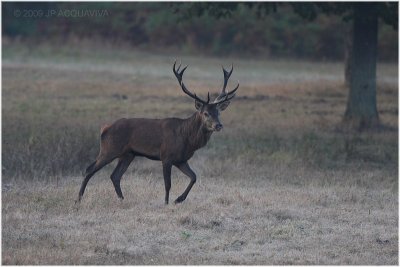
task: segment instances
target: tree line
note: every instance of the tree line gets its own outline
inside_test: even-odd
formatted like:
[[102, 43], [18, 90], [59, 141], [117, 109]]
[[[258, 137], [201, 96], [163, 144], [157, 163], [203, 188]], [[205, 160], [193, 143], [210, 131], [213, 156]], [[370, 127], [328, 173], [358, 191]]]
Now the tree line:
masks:
[[[312, 21], [307, 18], [308, 6], [303, 9], [305, 15], [299, 16], [299, 11], [286, 4], [279, 5], [279, 12], [265, 12], [260, 14], [260, 6], [238, 3], [232, 8], [201, 8], [202, 3], [117, 3], [103, 2], [99, 3], [55, 2], [41, 2], [28, 3], [7, 2], [2, 4], [3, 36], [24, 38], [35, 41], [63, 41], [69, 38], [100, 39], [110, 42], [124, 42], [136, 47], [143, 47], [157, 49], [173, 49], [194, 53], [223, 56], [253, 56], [269, 58], [292, 58], [314, 60], [344, 60], [346, 37], [352, 25], [340, 15], [333, 13], [322, 13]], [[378, 40], [378, 60], [395, 61], [398, 57], [398, 33], [389, 25], [380, 21]], [[81, 16], [65, 15], [60, 11], [80, 11]], [[106, 13], [83, 13], [84, 10], [106, 10]], [[219, 9], [230, 14], [226, 16], [222, 14], [214, 15]], [[17, 13], [25, 11], [43, 11], [40, 13]], [[275, 5], [264, 5], [272, 10]], [[54, 15], [46, 18], [46, 14]], [[202, 10], [196, 14], [196, 9]]]

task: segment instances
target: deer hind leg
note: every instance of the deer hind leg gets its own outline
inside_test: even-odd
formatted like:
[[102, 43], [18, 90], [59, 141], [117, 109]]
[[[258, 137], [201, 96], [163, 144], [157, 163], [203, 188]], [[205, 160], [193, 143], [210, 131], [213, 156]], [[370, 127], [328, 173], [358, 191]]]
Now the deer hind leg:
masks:
[[177, 198], [174, 203], [176, 204], [179, 203], [183, 202], [186, 198], [191, 189], [195, 183], [196, 181], [196, 175], [190, 167], [187, 162], [183, 163], [175, 166], [191, 179], [190, 183], [182, 194], [182, 195]]
[[120, 182], [123, 175], [126, 171], [133, 160], [135, 156], [133, 153], [128, 153], [119, 158], [119, 161], [116, 167], [110, 177], [113, 183], [116, 192], [118, 196], [121, 200], [124, 199], [120, 186]]
[[81, 199], [83, 195], [88, 182], [93, 175], [102, 168], [116, 158], [117, 157], [109, 157], [105, 156], [101, 153], [96, 160], [96, 161], [91, 164], [86, 170], [85, 178], [84, 179], [81, 185], [77, 201], [75, 202], [80, 202]]

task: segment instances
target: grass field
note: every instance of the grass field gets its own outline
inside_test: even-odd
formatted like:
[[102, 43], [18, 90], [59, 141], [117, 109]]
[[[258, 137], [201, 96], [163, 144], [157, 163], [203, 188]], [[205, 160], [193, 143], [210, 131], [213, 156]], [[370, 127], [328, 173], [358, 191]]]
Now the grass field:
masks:
[[[206, 147], [198, 151], [189, 162], [199, 178], [185, 202], [179, 205], [164, 205], [164, 187], [160, 162], [136, 158], [123, 178], [121, 186], [126, 200], [119, 202], [109, 177], [114, 163], [100, 171], [89, 183], [84, 198], [79, 206], [74, 205], [82, 179], [82, 172], [98, 154], [100, 126], [122, 117], [189, 117], [194, 111], [194, 104], [180, 89], [172, 72], [172, 64], [179, 55], [166, 55], [122, 49], [82, 46], [31, 46], [5, 42], [3, 46], [2, 121], [2, 264], [398, 264], [398, 67], [393, 64], [379, 64], [378, 69], [378, 108], [383, 126], [380, 130], [362, 133], [342, 131], [338, 126], [345, 109], [347, 91], [343, 85], [342, 64], [293, 61], [267, 61], [243, 59], [184, 56], [182, 62], [190, 65], [184, 77], [188, 87], [202, 96], [219, 91], [223, 78], [221, 64], [228, 66], [233, 61], [235, 68], [229, 87], [241, 80], [238, 96], [221, 116], [225, 130], [214, 134]], [[173, 168], [171, 199], [175, 199], [185, 188], [190, 180]]]

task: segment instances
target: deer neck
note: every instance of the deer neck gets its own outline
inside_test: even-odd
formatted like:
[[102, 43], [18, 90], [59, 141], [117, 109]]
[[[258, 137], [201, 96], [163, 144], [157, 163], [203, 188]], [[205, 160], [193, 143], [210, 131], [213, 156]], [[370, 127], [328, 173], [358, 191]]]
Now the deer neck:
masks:
[[190, 117], [184, 121], [182, 129], [185, 136], [186, 136], [187, 142], [187, 143], [192, 150], [196, 150], [206, 145], [209, 140], [212, 133], [213, 132], [209, 130], [205, 127], [199, 114], [196, 112]]

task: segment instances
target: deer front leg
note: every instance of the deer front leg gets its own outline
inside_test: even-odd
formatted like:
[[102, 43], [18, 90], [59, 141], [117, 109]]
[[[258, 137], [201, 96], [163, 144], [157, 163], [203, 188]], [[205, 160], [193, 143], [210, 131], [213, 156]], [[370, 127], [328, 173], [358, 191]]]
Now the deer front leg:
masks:
[[169, 194], [171, 186], [171, 172], [172, 164], [171, 164], [167, 162], [163, 162], [163, 172], [165, 187], [166, 194], [165, 195], [165, 204], [168, 204], [169, 202]]
[[195, 184], [196, 180], [196, 175], [190, 167], [187, 162], [185, 162], [183, 163], [175, 166], [191, 179], [190, 183], [189, 184], [181, 196], [180, 196], [175, 200], [175, 204], [183, 202], [186, 198], [192, 187]]

